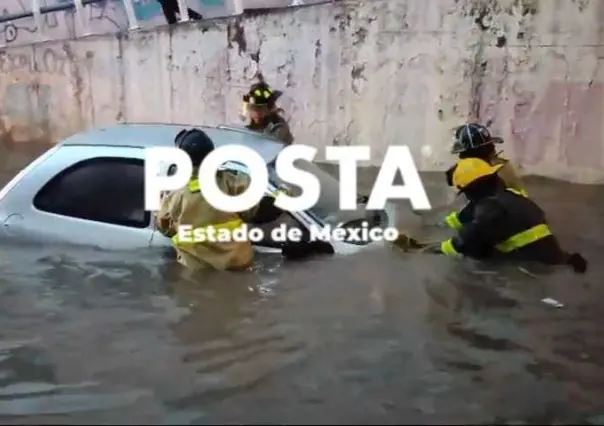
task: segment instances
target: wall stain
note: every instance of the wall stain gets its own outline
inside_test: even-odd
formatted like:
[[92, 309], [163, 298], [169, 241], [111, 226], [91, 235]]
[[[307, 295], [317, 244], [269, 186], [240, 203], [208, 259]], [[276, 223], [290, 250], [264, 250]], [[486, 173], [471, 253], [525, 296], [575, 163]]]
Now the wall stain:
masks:
[[351, 77], [354, 79], [364, 78], [365, 65], [355, 65], [352, 70], [351, 73]]
[[[119, 75], [119, 96], [117, 104], [117, 110], [115, 115], [115, 119], [118, 123], [123, 121], [125, 117], [126, 105], [126, 99], [125, 95], [126, 91], [125, 86], [125, 73], [121, 72]], [[123, 64], [123, 55], [124, 53], [123, 38], [118, 35], [117, 40], [117, 45], [118, 53], [116, 57], [117, 61], [121, 64]], [[170, 48], [168, 60], [171, 61], [171, 37], [170, 40]], [[171, 71], [170, 74], [171, 77]]]
[[336, 14], [334, 18], [338, 24], [338, 28], [341, 32], [345, 32], [350, 26], [352, 21], [352, 16], [348, 13], [344, 14], [344, 13], [340, 14]]
[[539, 11], [539, 0], [516, 0], [503, 6], [501, 0], [455, 0], [456, 5], [462, 16], [466, 16], [474, 18], [475, 24], [483, 31], [488, 31], [492, 29], [492, 23], [495, 16], [501, 14], [505, 14], [511, 16], [515, 16], [518, 11], [522, 17], [538, 15]]
[[361, 64], [359, 65], [355, 65], [352, 67], [351, 74], [352, 80], [351, 85], [351, 89], [355, 94], [359, 94], [361, 91], [361, 82], [366, 80], [364, 73], [365, 71], [365, 64]]
[[[579, 11], [582, 12], [589, 6], [589, 0], [570, 0], [573, 4], [577, 5]], [[595, 0], [597, 1], [599, 0]]]
[[539, 0], [515, 0], [504, 6], [500, 0], [455, 0], [458, 9], [465, 16], [471, 16], [476, 18], [480, 16], [484, 17], [488, 15], [493, 15], [502, 13], [514, 16], [515, 10], [519, 10], [522, 16], [531, 15], [535, 15], [539, 13]]
[[260, 49], [259, 49], [255, 52], [250, 52], [249, 55], [251, 60], [258, 64], [260, 63]]
[[352, 45], [354, 46], [358, 46], [358, 45], [363, 43], [365, 40], [368, 34], [368, 30], [364, 27], [360, 27], [359, 29], [352, 34], [353, 38]]
[[74, 84], [74, 96], [76, 100], [77, 108], [80, 116], [79, 118], [80, 120], [79, 127], [83, 127], [85, 122], [83, 114], [84, 113], [82, 97], [84, 92], [84, 84], [83, 79], [79, 71], [78, 63], [78, 59], [72, 50], [69, 43], [63, 43], [63, 51], [70, 64], [71, 78]]
[[245, 30], [239, 19], [228, 21], [227, 28], [227, 33], [228, 47], [233, 49], [233, 43], [236, 43], [238, 46], [238, 51], [240, 55], [242, 55], [247, 52], [247, 43], [245, 35]]
[[315, 43], [314, 59], [314, 63], [312, 79], [313, 85], [316, 88], [318, 88], [320, 84], [320, 79], [322, 67], [322, 59], [321, 61], [322, 53], [322, 49], [321, 40], [317, 39]]
[[[0, 145], [12, 150], [23, 144], [51, 144], [53, 140], [50, 125], [50, 113], [52, 94], [52, 89], [50, 85], [41, 85], [37, 83], [15, 83], [8, 85], [2, 99], [2, 105], [0, 117]], [[26, 140], [23, 140], [23, 135], [26, 135]]]
[[476, 50], [472, 64], [471, 77], [471, 92], [470, 99], [469, 118], [476, 121], [480, 121], [482, 109], [483, 87], [484, 79], [488, 65], [487, 61], [483, 59], [484, 53], [484, 40], [481, 40]]

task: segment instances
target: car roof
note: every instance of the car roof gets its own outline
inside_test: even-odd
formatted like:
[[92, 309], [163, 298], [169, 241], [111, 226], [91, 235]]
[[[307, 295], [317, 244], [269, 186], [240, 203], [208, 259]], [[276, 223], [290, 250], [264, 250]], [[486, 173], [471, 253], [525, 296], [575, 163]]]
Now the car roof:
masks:
[[120, 124], [97, 128], [75, 134], [62, 141], [58, 146], [88, 146], [101, 147], [105, 146], [116, 147], [150, 148], [157, 147], [173, 147], [176, 135], [183, 129], [197, 128], [204, 131], [214, 142], [216, 147], [231, 144], [243, 145], [257, 151], [267, 163], [273, 160], [286, 145], [265, 135], [240, 127], [171, 124], [165, 123], [132, 123], [130, 124]]

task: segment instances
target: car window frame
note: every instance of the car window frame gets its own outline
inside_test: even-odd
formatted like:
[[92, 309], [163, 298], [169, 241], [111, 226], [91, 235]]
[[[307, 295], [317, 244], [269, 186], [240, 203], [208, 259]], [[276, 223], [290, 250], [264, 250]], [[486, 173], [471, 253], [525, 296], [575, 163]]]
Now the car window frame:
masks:
[[116, 163], [140, 165], [143, 169], [143, 184], [144, 182], [144, 159], [133, 157], [110, 156], [101, 155], [79, 160], [66, 167], [49, 179], [36, 190], [34, 195], [31, 199], [31, 207], [36, 211], [42, 213], [75, 220], [82, 221], [109, 226], [114, 226], [134, 230], [146, 230], [150, 229], [153, 223], [153, 216], [151, 212], [145, 209], [144, 221], [140, 224], [145, 226], [133, 226], [129, 224], [101, 221], [92, 219], [66, 215], [50, 211], [43, 210], [36, 205], [36, 201], [44, 191], [56, 182], [73, 171], [81, 168], [88, 164], [106, 161]]
[[[306, 210], [307, 211], [295, 212], [283, 211], [290, 216], [302, 227], [308, 232], [310, 232], [312, 226], [318, 225], [323, 226], [323, 221], [310, 211]], [[219, 169], [232, 172], [243, 173], [251, 178], [251, 172], [248, 167], [244, 164], [236, 161], [230, 160], [221, 165]], [[267, 187], [265, 189], [265, 196], [272, 196], [276, 194], [279, 189], [276, 182], [269, 176]], [[253, 244], [262, 247], [274, 247], [272, 246], [264, 246], [257, 243]]]

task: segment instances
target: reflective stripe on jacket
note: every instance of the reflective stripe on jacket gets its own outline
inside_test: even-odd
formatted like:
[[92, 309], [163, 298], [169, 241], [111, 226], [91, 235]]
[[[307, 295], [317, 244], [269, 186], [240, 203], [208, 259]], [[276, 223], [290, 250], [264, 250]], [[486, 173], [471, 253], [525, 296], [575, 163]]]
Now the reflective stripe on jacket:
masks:
[[[191, 230], [192, 239], [196, 239], [196, 236], [206, 234], [210, 231], [213, 230], [217, 231], [224, 230], [232, 232], [241, 227], [244, 223], [238, 216], [237, 218], [220, 223], [209, 224], [204, 226], [197, 227]], [[178, 232], [170, 239], [175, 247], [179, 245], [188, 244], [195, 244], [204, 243], [208, 241], [180, 241]], [[192, 193], [200, 193], [200, 185], [198, 179], [191, 179], [187, 185], [188, 190]]]
[[[509, 160], [500, 157], [496, 157], [489, 162], [493, 165], [504, 164], [502, 168], [499, 170], [498, 175], [503, 181], [506, 187], [518, 194], [528, 197], [528, 193], [525, 186], [515, 168]], [[445, 224], [452, 229], [457, 230], [461, 229], [464, 223], [471, 221], [471, 213], [466, 210], [470, 207], [471, 203], [469, 203], [458, 212], [451, 212], [444, 220]], [[448, 185], [453, 186], [452, 177], [456, 166], [454, 165], [445, 172]]]
[[[164, 235], [172, 239], [173, 244], [178, 254], [177, 260], [185, 266], [192, 269], [208, 268], [219, 269], [241, 269], [247, 267], [253, 260], [253, 250], [250, 241], [234, 241], [224, 242], [204, 241], [200, 244], [178, 241], [178, 230], [180, 226], [187, 226], [202, 231], [211, 227], [218, 229], [231, 228], [239, 226], [254, 216], [257, 206], [247, 211], [238, 213], [224, 212], [218, 210], [208, 203], [200, 192], [200, 186], [197, 179], [191, 179], [187, 186], [171, 193], [162, 200], [162, 205], [156, 221], [158, 229]], [[246, 190], [250, 183], [249, 176], [228, 171], [218, 171], [216, 178], [217, 186], [226, 194], [233, 196], [239, 195]]]
[[[448, 227], [452, 229], [457, 231], [461, 229], [465, 224], [471, 222], [473, 217], [474, 212], [474, 203], [469, 202], [458, 212], [452, 212], [445, 217], [444, 222]], [[523, 197], [528, 197], [527, 192], [523, 190], [521, 191], [514, 188], [506, 188], [506, 190]]]
[[[508, 253], [526, 246], [540, 240], [541, 239], [552, 235], [552, 234], [549, 228], [546, 224], [540, 224], [511, 236], [506, 240], [496, 245], [495, 248], [502, 253]], [[449, 239], [441, 243], [442, 252], [448, 255], [455, 255], [459, 254], [453, 244], [453, 239]]]
[[513, 255], [521, 259], [538, 261], [551, 264], [564, 263], [567, 254], [561, 250], [557, 240], [547, 225], [544, 212], [530, 199], [518, 191], [508, 188], [475, 203], [473, 216], [471, 221], [463, 226], [453, 238], [441, 243], [441, 251], [448, 255], [461, 255], [477, 258], [486, 258], [496, 256], [506, 256]]

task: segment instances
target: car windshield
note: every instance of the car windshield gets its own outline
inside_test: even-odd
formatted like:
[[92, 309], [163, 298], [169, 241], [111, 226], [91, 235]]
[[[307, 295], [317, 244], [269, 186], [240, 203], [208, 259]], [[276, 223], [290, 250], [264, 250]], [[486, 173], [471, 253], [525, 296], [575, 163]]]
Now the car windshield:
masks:
[[[339, 206], [339, 193], [340, 195], [339, 181], [328, 173], [320, 168], [317, 164], [301, 159], [297, 159], [294, 163], [297, 168], [311, 173], [317, 177], [320, 183], [321, 190], [319, 199], [316, 205], [311, 209], [313, 213], [320, 217], [324, 222], [335, 225], [343, 221], [348, 221], [352, 219], [360, 219], [365, 215], [360, 212], [357, 214], [349, 212], [341, 212]], [[285, 186], [291, 189], [292, 195], [296, 196], [301, 193], [301, 188], [283, 181], [277, 176], [274, 162], [268, 165], [270, 179], [279, 186]]]

